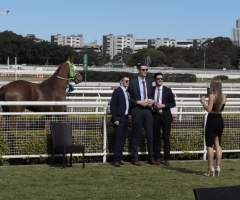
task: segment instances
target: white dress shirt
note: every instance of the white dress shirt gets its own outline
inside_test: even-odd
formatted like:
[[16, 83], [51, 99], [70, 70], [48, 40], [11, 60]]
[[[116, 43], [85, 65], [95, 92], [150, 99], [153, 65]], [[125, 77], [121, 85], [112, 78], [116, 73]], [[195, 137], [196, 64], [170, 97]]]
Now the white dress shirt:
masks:
[[145, 81], [145, 85], [146, 97], [148, 100], [147, 89], [147, 85], [145, 77], [144, 79], [141, 79], [139, 76], [138, 78], [139, 85], [140, 89], [140, 92], [141, 100], [145, 100], [144, 97], [144, 90], [143, 83], [141, 82]]
[[[154, 99], [156, 103], [161, 104], [162, 104], [162, 94], [163, 86], [159, 86], [161, 87], [157, 87], [156, 86], [155, 91]], [[159, 99], [158, 103], [157, 101], [158, 89], [160, 89]]]
[[126, 88], [122, 86], [120, 86], [122, 89], [124, 93], [126, 105], [125, 115], [128, 115], [129, 105], [129, 96]]

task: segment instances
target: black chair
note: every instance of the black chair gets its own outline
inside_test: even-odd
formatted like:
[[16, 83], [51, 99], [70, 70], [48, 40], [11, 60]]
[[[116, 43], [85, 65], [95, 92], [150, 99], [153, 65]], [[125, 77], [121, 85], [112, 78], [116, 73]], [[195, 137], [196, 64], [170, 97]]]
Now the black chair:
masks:
[[83, 168], [85, 168], [85, 149], [83, 145], [77, 144], [73, 144], [72, 139], [72, 127], [70, 123], [62, 122], [51, 122], [50, 125], [50, 129], [52, 136], [52, 152], [53, 160], [55, 160], [55, 154], [62, 154], [63, 156], [63, 167], [67, 166], [66, 165], [66, 154], [70, 153], [70, 166], [72, 166], [72, 153], [82, 153], [82, 158]]

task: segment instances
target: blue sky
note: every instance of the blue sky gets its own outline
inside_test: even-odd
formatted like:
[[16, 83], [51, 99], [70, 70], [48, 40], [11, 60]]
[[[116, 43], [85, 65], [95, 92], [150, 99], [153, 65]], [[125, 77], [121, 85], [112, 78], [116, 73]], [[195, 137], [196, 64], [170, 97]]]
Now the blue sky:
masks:
[[231, 32], [237, 18], [240, 17], [240, 0], [86, 0], [0, 0], [0, 10], [10, 10], [9, 15], [0, 15], [0, 31], [10, 30], [20, 35], [34, 34], [38, 37], [45, 39], [50, 40], [50, 36], [59, 33], [64, 35], [77, 34], [83, 34], [85, 41], [90, 42], [96, 39], [100, 44], [102, 40], [102, 35], [111, 33], [116, 34], [123, 35], [131, 33], [137, 38], [148, 38], [167, 37], [179, 39], [183, 39], [222, 36], [231, 37]]

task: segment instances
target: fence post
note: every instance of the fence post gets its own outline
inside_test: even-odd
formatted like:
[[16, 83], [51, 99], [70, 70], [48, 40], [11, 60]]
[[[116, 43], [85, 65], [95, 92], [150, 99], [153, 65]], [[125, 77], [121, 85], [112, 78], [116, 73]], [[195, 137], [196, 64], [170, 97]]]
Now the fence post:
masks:
[[103, 117], [103, 163], [106, 163], [107, 157], [107, 117], [106, 112]]

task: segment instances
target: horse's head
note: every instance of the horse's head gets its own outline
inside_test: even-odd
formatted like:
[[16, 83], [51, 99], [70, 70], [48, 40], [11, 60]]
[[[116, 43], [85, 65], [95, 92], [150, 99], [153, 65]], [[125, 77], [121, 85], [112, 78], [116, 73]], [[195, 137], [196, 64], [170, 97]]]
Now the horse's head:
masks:
[[75, 76], [74, 82], [77, 84], [81, 82], [82, 82], [83, 78], [80, 72], [81, 71], [76, 71]]
[[65, 62], [64, 64], [60, 65], [56, 72], [54, 73], [53, 77], [54, 77], [64, 80], [72, 81], [76, 83], [76, 84], [81, 82], [83, 78], [80, 72], [76, 70], [76, 67], [69, 61]]
[[76, 68], [72, 63], [68, 61], [68, 63], [67, 61], [69, 67], [69, 71], [68, 76], [69, 80], [73, 81], [77, 84], [81, 82], [83, 78], [82, 77], [82, 76], [80, 72], [76, 70]]

